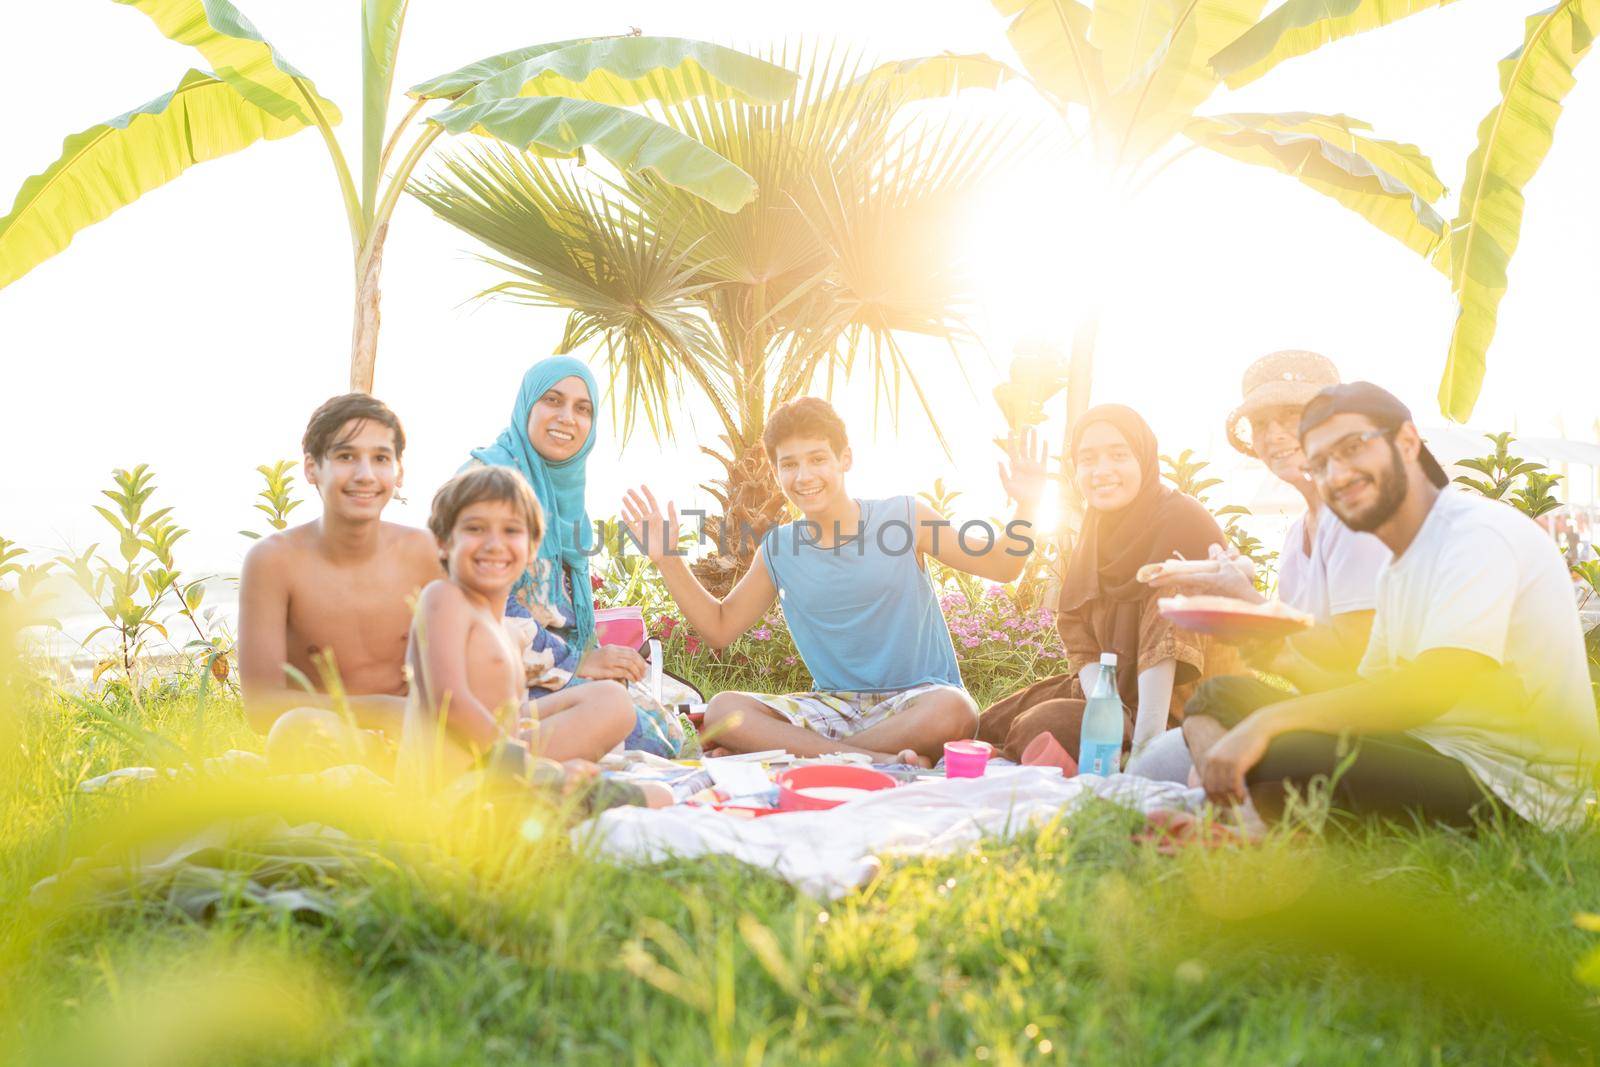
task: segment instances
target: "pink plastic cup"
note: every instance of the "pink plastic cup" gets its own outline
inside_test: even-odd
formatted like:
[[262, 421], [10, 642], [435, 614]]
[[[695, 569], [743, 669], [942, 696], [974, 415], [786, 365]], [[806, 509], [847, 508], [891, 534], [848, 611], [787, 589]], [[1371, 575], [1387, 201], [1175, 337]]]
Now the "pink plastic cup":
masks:
[[946, 743], [944, 747], [946, 778], [973, 778], [982, 777], [985, 773], [987, 762], [994, 749], [989, 743], [976, 740], [959, 740]]
[[596, 609], [594, 613], [597, 643], [601, 645], [618, 645], [636, 650], [645, 643], [646, 637], [642, 609], [636, 605], [610, 608]]

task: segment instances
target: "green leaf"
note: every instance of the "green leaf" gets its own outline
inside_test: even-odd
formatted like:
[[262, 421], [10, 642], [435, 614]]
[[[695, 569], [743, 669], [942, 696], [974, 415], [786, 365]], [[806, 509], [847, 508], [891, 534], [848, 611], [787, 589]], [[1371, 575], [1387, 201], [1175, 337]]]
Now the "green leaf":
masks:
[[152, 19], [167, 38], [195, 48], [207, 59], [216, 78], [232, 86], [242, 97], [281, 121], [312, 124], [316, 118], [305, 109], [308, 99], [312, 107], [319, 110], [331, 125], [340, 121], [340, 112], [333, 103], [319, 96], [309, 79], [286, 61], [260, 34], [249, 20], [226, 0], [114, 0], [120, 4], [136, 8]]
[[650, 175], [669, 185], [689, 191], [727, 212], [735, 212], [755, 198], [756, 184], [749, 174], [701, 143], [647, 116], [605, 104], [559, 97], [500, 99], [453, 109], [431, 119], [450, 133], [472, 132], [496, 138], [516, 148], [545, 156], [572, 157], [588, 146], [622, 170], [635, 175]]
[[581, 38], [539, 44], [509, 51], [477, 61], [409, 88], [405, 94], [414, 99], [456, 99], [482, 82], [527, 60], [574, 45], [590, 42], [601, 38]]
[[1526, 19], [1524, 45], [1499, 63], [1502, 99], [1485, 115], [1478, 129], [1478, 145], [1468, 160], [1458, 215], [1449, 229], [1449, 266], [1458, 309], [1439, 392], [1440, 410], [1450, 418], [1463, 422], [1470, 416], [1482, 386], [1488, 350], [1494, 336], [1498, 306], [1507, 286], [1507, 268], [1518, 243], [1525, 202], [1523, 187], [1536, 174], [1550, 148], [1564, 99], [1575, 83], [1575, 67], [1589, 51], [1593, 36], [1577, 29], [1600, 21], [1600, 0], [1565, 0], [1560, 4]]
[[[1107, 119], [1114, 134], [1106, 146], [1114, 149], [1114, 160], [1125, 163], [1145, 158], [1167, 144], [1220, 83], [1209, 62], [1217, 50], [1252, 25], [1267, 0], [1185, 0], [1148, 58], [1141, 61], [1120, 86], [1108, 71], [1108, 78], [1115, 87], [1108, 102]], [[1102, 4], [1096, 6], [1097, 20]]]
[[459, 97], [454, 107], [465, 108], [492, 100], [525, 97], [558, 96], [617, 106], [637, 105], [649, 101], [673, 103], [702, 96], [751, 104], [777, 103], [792, 94], [797, 76], [792, 72], [736, 50], [699, 41], [662, 37], [610, 37], [578, 43], [533, 56], [478, 83]]
[[881, 94], [899, 103], [948, 96], [969, 88], [993, 89], [1018, 75], [1010, 66], [983, 54], [956, 54], [947, 52], [936, 55], [882, 64], [850, 83], [842, 91], [848, 93]]
[[395, 61], [409, 0], [362, 0], [362, 177], [361, 204], [369, 211], [374, 207], [379, 180]]
[[1155, 54], [1168, 34], [1177, 24], [1187, 0], [1096, 0], [1093, 6], [1089, 37], [1100, 52], [1106, 82], [1113, 91], [1120, 90], [1141, 71]]
[[75, 233], [103, 219], [150, 190], [167, 183], [193, 165], [238, 151], [258, 141], [279, 139], [305, 127], [303, 120], [280, 120], [239, 95], [231, 86], [205, 73], [191, 69], [174, 90], [130, 112], [66, 138], [60, 158], [23, 184], [9, 215], [0, 220], [0, 289], [67, 247]]
[[1290, 113], [1281, 115], [1231, 114], [1192, 119], [1183, 130], [1196, 143], [1243, 162], [1275, 169], [1332, 198], [1421, 255], [1429, 256], [1444, 239], [1445, 221], [1430, 205], [1445, 192], [1428, 159], [1413, 145], [1373, 139], [1356, 132], [1367, 125], [1344, 117]]
[[1383, 26], [1416, 13], [1455, 2], [1451, 0], [1288, 0], [1212, 57], [1212, 66], [1232, 89], [1255, 80], [1285, 60], [1308, 53], [1332, 41]]
[[1091, 105], [1105, 97], [1107, 91], [1100, 52], [1090, 40], [1091, 10], [1075, 0], [993, 0], [1002, 16], [1020, 12], [1007, 29], [1007, 37], [1036, 85], [1054, 98], [1059, 106], [1069, 103]]

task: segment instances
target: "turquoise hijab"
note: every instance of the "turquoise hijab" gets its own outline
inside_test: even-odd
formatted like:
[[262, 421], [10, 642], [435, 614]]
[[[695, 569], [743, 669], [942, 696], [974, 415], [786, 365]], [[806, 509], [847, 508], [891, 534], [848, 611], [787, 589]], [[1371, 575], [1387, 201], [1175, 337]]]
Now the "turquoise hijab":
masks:
[[[556, 463], [541, 456], [530, 443], [527, 426], [533, 406], [560, 380], [576, 376], [586, 384], [591, 402], [598, 410], [598, 388], [586, 364], [570, 356], [552, 356], [536, 363], [524, 374], [508, 425], [491, 446], [473, 450], [470, 455], [488, 465], [519, 469], [535, 492], [545, 512], [546, 528], [538, 553], [542, 578], [526, 572], [512, 592], [514, 599], [532, 595], [547, 606], [558, 610], [570, 625], [566, 640], [581, 653], [589, 647], [594, 630], [594, 613], [590, 575], [590, 557], [582, 549], [595, 547], [593, 528], [585, 507], [586, 461], [594, 445], [597, 427], [592, 421], [589, 434], [574, 456]], [[563, 568], [572, 576], [570, 598], [562, 578]]]

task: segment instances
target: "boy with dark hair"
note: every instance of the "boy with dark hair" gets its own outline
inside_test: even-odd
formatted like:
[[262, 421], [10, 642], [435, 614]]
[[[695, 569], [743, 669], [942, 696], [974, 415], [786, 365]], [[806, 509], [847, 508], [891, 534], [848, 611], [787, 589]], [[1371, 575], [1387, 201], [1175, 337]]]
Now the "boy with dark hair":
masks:
[[1017, 503], [1016, 519], [999, 533], [985, 523], [951, 524], [911, 495], [864, 501], [850, 497], [843, 480], [854, 462], [843, 421], [826, 401], [808, 396], [782, 405], [771, 414], [763, 442], [785, 497], [801, 514], [801, 520], [776, 526], [765, 534], [750, 569], [724, 600], [710, 596], [677, 553], [677, 514], [670, 502], [664, 515], [648, 488], [629, 492], [622, 514], [631, 532], [660, 570], [667, 587], [691, 627], [716, 648], [725, 647], [762, 618], [779, 601], [798, 650], [814, 678], [814, 691], [783, 695], [724, 692], [714, 697], [706, 710], [706, 731], [730, 752], [782, 748], [801, 756], [846, 751], [866, 753], [878, 760], [928, 764], [939, 759], [945, 741], [974, 736], [977, 708], [964, 689], [949, 632], [926, 569], [927, 557], [990, 581], [1008, 582], [1020, 575], [1033, 543], [1027, 535], [1045, 480], [1045, 451], [1036, 448], [1032, 432], [1006, 445], [1009, 464], [1000, 468], [1001, 484]]
[[533, 491], [517, 471], [499, 467], [478, 467], [454, 476], [435, 495], [429, 523], [447, 574], [424, 588], [412, 623], [407, 658], [413, 680], [405, 720], [403, 749], [408, 769], [420, 775], [435, 767], [449, 777], [464, 770], [504, 743], [521, 744], [553, 760], [596, 760], [625, 739], [634, 726], [634, 711], [626, 690], [615, 681], [601, 680], [565, 689], [533, 701], [526, 700], [526, 672], [521, 650], [504, 625], [504, 610], [511, 589], [530, 564], [544, 531], [543, 515]]
[[[303, 439], [305, 478], [322, 499], [321, 517], [262, 539], [247, 553], [241, 573], [239, 638], [240, 674], [246, 718], [255, 729], [268, 734], [268, 754], [291, 757], [314, 748], [346, 752], [368, 750], [368, 738], [351, 735], [335, 708], [346, 705], [360, 727], [397, 740], [403, 720], [406, 685], [403, 670], [412, 596], [441, 574], [437, 545], [427, 532], [382, 521], [381, 513], [403, 481], [404, 434], [397, 416], [380, 401], [363, 392], [332, 397], [312, 414]], [[308, 694], [290, 679], [305, 678], [318, 691]], [[329, 693], [336, 686], [341, 700]]]

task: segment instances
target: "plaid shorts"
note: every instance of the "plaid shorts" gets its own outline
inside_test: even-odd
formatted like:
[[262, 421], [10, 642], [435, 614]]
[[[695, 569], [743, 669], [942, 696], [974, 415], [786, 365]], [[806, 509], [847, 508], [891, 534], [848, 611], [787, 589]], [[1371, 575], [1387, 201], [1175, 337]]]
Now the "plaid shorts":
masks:
[[750, 694], [788, 722], [835, 741], [843, 740], [885, 721], [903, 709], [918, 697], [941, 690], [963, 691], [944, 684], [934, 683], [906, 689], [874, 692], [818, 691], [779, 695]]

